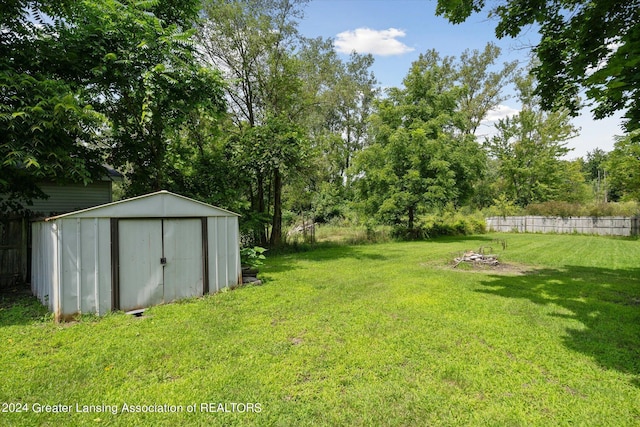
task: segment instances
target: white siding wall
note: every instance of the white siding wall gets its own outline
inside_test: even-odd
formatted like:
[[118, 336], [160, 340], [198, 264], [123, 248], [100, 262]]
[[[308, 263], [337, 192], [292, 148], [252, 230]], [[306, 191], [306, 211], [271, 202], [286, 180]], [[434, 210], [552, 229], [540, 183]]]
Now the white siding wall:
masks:
[[[51, 286], [50, 308], [57, 316], [78, 313], [89, 313], [104, 314], [111, 310], [111, 277], [110, 224], [108, 219], [88, 218], [84, 219], [74, 218], [68, 218], [49, 223], [40, 222], [35, 224], [51, 225], [56, 240], [53, 251], [45, 256], [53, 267], [54, 275]], [[34, 270], [32, 274], [35, 280], [41, 273]], [[37, 244], [34, 239], [34, 252]]]
[[242, 278], [240, 254], [240, 241], [239, 230], [238, 217], [227, 217], [228, 230], [229, 230], [227, 245], [227, 249], [231, 255], [228, 260], [231, 273], [230, 284], [234, 285], [242, 284]]
[[54, 223], [38, 222], [32, 223], [32, 275], [31, 286], [33, 294], [45, 305], [53, 312], [55, 305], [53, 300], [54, 294], [54, 286], [58, 283], [57, 276], [58, 272], [57, 265], [57, 241]]
[[29, 209], [34, 212], [49, 216], [53, 213], [64, 213], [87, 208], [112, 202], [111, 181], [96, 181], [87, 185], [75, 184], [58, 185], [50, 183], [40, 184], [42, 191], [50, 197], [47, 199], [35, 199]]
[[209, 289], [211, 293], [215, 292], [227, 287], [239, 284], [241, 279], [241, 271], [239, 250], [238, 217], [209, 217], [207, 226], [208, 228], [208, 255]]

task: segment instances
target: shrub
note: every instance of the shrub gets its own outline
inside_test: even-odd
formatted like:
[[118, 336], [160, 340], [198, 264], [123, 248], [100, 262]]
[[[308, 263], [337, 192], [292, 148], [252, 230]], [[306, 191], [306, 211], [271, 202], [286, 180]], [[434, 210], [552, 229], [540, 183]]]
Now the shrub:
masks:
[[431, 238], [442, 236], [456, 236], [476, 234], [480, 234], [486, 232], [486, 225], [483, 217], [478, 213], [474, 215], [463, 215], [460, 213], [452, 213], [451, 212], [438, 215], [434, 214], [420, 217], [412, 230], [405, 226], [395, 226], [392, 231], [392, 236], [399, 239], [408, 240]]
[[525, 211], [528, 215], [551, 216], [559, 216], [564, 218], [585, 215], [585, 210], [582, 204], [572, 203], [564, 201], [546, 201], [548, 202], [537, 203], [528, 205], [525, 209]]
[[516, 206], [512, 200], [509, 200], [505, 194], [500, 194], [497, 198], [493, 200], [494, 204], [489, 208], [496, 212], [489, 216], [504, 216], [502, 217], [517, 215], [520, 213], [521, 209], [520, 207]]
[[593, 204], [587, 207], [588, 214], [586, 215], [599, 217], [604, 216], [636, 216], [640, 215], [640, 203], [636, 202], [605, 203], [602, 202]]
[[582, 204], [572, 203], [561, 201], [549, 201], [547, 202], [532, 204], [526, 207], [525, 212], [529, 215], [552, 216], [568, 217], [585, 216], [601, 217], [606, 216], [635, 216], [640, 214], [640, 204], [636, 202], [608, 203], [599, 202], [599, 203]]
[[256, 268], [264, 264], [263, 260], [267, 258], [262, 254], [268, 250], [261, 247], [256, 246], [254, 247], [247, 247], [240, 250], [241, 264], [248, 266], [252, 268]]

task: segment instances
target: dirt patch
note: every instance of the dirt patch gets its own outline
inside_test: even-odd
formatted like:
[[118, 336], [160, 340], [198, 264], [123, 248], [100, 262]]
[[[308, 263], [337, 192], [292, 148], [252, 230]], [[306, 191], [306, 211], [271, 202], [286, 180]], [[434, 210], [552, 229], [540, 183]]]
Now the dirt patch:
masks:
[[290, 341], [292, 345], [299, 345], [303, 343], [305, 341], [302, 338], [298, 337], [293, 337], [295, 338], [291, 338]]
[[421, 267], [461, 272], [485, 273], [490, 274], [519, 275], [523, 275], [531, 273], [535, 268], [529, 265], [509, 263], [500, 263], [496, 265], [472, 264], [462, 263], [456, 266], [456, 261], [434, 261], [419, 264]]
[[452, 270], [470, 272], [483, 272], [509, 274], [522, 275], [532, 272], [532, 266], [524, 265], [505, 263], [501, 263], [494, 265], [470, 263], [461, 263], [456, 266], [455, 262], [448, 263], [448, 268]]

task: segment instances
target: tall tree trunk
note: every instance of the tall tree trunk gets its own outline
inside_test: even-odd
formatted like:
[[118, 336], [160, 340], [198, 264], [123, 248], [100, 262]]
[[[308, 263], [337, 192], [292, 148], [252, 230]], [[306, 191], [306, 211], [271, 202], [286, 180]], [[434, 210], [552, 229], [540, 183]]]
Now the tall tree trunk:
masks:
[[282, 242], [282, 209], [281, 205], [282, 187], [282, 178], [278, 168], [274, 169], [274, 195], [273, 199], [274, 203], [273, 209], [273, 217], [270, 244], [273, 247], [279, 246]]
[[[259, 170], [257, 176], [257, 180], [256, 203], [257, 211], [261, 217], [265, 214], [264, 187], [264, 180]], [[261, 226], [258, 230], [254, 230], [254, 233], [256, 233], [256, 239], [260, 246], [267, 246], [267, 234], [264, 226]]]
[[408, 212], [408, 224], [409, 234], [410, 232], [413, 238], [414, 230], [414, 223], [415, 211], [413, 206], [410, 206]]

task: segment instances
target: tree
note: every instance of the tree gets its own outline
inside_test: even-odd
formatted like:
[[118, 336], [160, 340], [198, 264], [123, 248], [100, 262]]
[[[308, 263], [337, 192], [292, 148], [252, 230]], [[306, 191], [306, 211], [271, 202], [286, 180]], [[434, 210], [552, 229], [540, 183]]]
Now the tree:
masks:
[[281, 116], [268, 118], [262, 125], [244, 128], [240, 134], [232, 137], [232, 146], [235, 151], [238, 164], [241, 170], [250, 173], [253, 179], [249, 186], [249, 191], [255, 191], [256, 176], [267, 176], [272, 178], [268, 196], [273, 201], [271, 214], [254, 210], [251, 214], [259, 232], [268, 219], [272, 228], [268, 243], [272, 246], [279, 246], [282, 233], [282, 191], [285, 182], [297, 174], [306, 164], [308, 145], [304, 129], [292, 122], [286, 117]]
[[597, 201], [607, 202], [611, 199], [609, 193], [611, 189], [609, 184], [607, 181], [606, 170], [606, 164], [608, 157], [608, 153], [596, 147], [593, 151], [587, 152], [586, 157], [583, 163], [583, 171], [588, 179], [592, 184]]
[[372, 55], [363, 55], [353, 52], [345, 63], [336, 54], [332, 40], [307, 40], [300, 53], [300, 57], [305, 67], [305, 91], [311, 95], [314, 100], [306, 121], [311, 132], [316, 138], [324, 155], [328, 157], [330, 166], [328, 180], [342, 185], [350, 182], [351, 178], [348, 174], [354, 155], [366, 145], [368, 120], [376, 96], [379, 92], [375, 87], [376, 81], [370, 69], [374, 61]]
[[[292, 88], [285, 92], [277, 91], [283, 89], [282, 84], [290, 74], [278, 75], [280, 71], [291, 72], [287, 70], [289, 55], [298, 45], [297, 20], [302, 17], [302, 7], [307, 0], [244, 0], [238, 1], [206, 0], [203, 5], [204, 18], [198, 28], [200, 44], [207, 61], [223, 71], [228, 81], [226, 92], [236, 125], [246, 122], [251, 126], [259, 124], [268, 116], [289, 106], [286, 101], [292, 96]], [[294, 80], [293, 85], [300, 84]]]
[[593, 194], [590, 187], [585, 180], [585, 176], [582, 170], [582, 163], [579, 159], [570, 161], [566, 160], [561, 161], [559, 184], [556, 191], [557, 196], [554, 198], [557, 200], [572, 203], [582, 204], [593, 200]]
[[[0, 193], [8, 193], [13, 201], [44, 195], [37, 191], [36, 183], [43, 180], [89, 182], [105, 172], [99, 165], [106, 159], [124, 170], [131, 183], [129, 194], [135, 194], [161, 188], [165, 185], [166, 156], [171, 129], [181, 125], [193, 109], [207, 108], [213, 116], [223, 109], [220, 78], [217, 74], [194, 66], [194, 50], [188, 29], [197, 15], [199, 0], [126, 1], [94, 0], [53, 2], [24, 0], [3, 6], [0, 69], [0, 118], [5, 139], [1, 149], [5, 155], [0, 177]], [[30, 11], [36, 22], [29, 20]]]
[[358, 155], [356, 165], [359, 177], [355, 182], [364, 211], [385, 223], [404, 224], [410, 233], [415, 232], [415, 220], [418, 215], [438, 208], [447, 203], [457, 203], [467, 200], [471, 195], [473, 182], [479, 176], [484, 159], [480, 148], [472, 135], [461, 134], [458, 127], [464, 120], [458, 110], [462, 89], [455, 85], [455, 71], [452, 58], [442, 58], [434, 51], [429, 51], [414, 62], [403, 82], [404, 88], [391, 88], [376, 106], [376, 112], [372, 117], [372, 143]]
[[[584, 87], [587, 97], [593, 102], [595, 118], [607, 117], [618, 111], [625, 111], [625, 128], [629, 132], [640, 127], [640, 0], [593, 1], [577, 0], [503, 0], [488, 13], [499, 18], [495, 34], [500, 38], [507, 36], [516, 37], [526, 26], [537, 25], [541, 36], [540, 41], [533, 49], [539, 61], [533, 72], [538, 82], [536, 92], [541, 98], [541, 105], [545, 110], [566, 108], [574, 116], [580, 108], [579, 93]], [[483, 11], [485, 0], [438, 0], [436, 14], [445, 16], [453, 23], [463, 22], [473, 13]]]
[[168, 145], [164, 167], [165, 189], [217, 206], [236, 212], [246, 212], [247, 204], [243, 197], [242, 190], [248, 185], [249, 179], [243, 171], [234, 154], [233, 147], [226, 135], [228, 117], [219, 118], [205, 109], [190, 111], [189, 117], [177, 128], [170, 130], [169, 138], [172, 143]]
[[494, 125], [498, 134], [485, 141], [485, 146], [492, 157], [498, 160], [499, 175], [503, 178], [503, 189], [508, 199], [521, 206], [525, 206], [532, 203], [557, 199], [565, 177], [565, 166], [560, 158], [569, 151], [566, 147], [566, 141], [576, 133], [570, 122], [570, 118], [567, 111], [562, 111], [547, 113], [541, 110], [538, 104], [538, 97], [534, 95], [533, 77], [528, 75], [515, 80], [523, 108], [517, 116], [500, 120]]
[[374, 58], [370, 55], [351, 54], [348, 60], [344, 61], [337, 55], [332, 39], [305, 39], [297, 55], [301, 62], [302, 68], [303, 93], [308, 102], [301, 124], [308, 129], [313, 167], [307, 168], [297, 181], [287, 188], [287, 204], [291, 210], [305, 216], [312, 215], [316, 221], [324, 221], [343, 215], [352, 196], [352, 171], [351, 166], [356, 155], [368, 142], [369, 116], [378, 91], [375, 87], [376, 81], [370, 69]]
[[613, 149], [609, 154], [608, 158], [605, 165], [611, 185], [623, 193], [623, 198], [640, 201], [640, 131], [635, 131], [624, 137], [618, 137]]
[[589, 180], [597, 180], [603, 178], [604, 166], [608, 156], [608, 153], [603, 150], [599, 148], [596, 148], [592, 151], [587, 152], [585, 161], [583, 169], [586, 174]]
[[[155, 2], [130, 2], [122, 3], [114, 1], [84, 2], [77, 8], [75, 21], [84, 20], [88, 24], [64, 26], [64, 35], [89, 62], [86, 67], [92, 72], [81, 80], [94, 91], [94, 105], [110, 119], [110, 131], [106, 136], [110, 141], [109, 162], [123, 170], [129, 183], [125, 193], [133, 195], [164, 189], [169, 184], [168, 177], [172, 168], [167, 159], [170, 146], [177, 143], [175, 130], [188, 121], [195, 110], [217, 118], [224, 110], [221, 75], [215, 71], [199, 66], [193, 42], [194, 31], [190, 29], [197, 14], [198, 0], [177, 1], [164, 0]], [[96, 53], [84, 52], [86, 40], [99, 39]]]
[[[244, 158], [238, 164], [244, 164], [243, 170], [252, 177], [252, 182], [247, 190], [251, 204], [251, 214], [257, 221], [255, 232], [257, 241], [261, 244], [277, 245], [281, 242], [282, 226], [282, 195], [285, 179], [303, 168], [306, 150], [301, 146], [308, 142], [299, 126], [306, 111], [308, 100], [305, 96], [301, 76], [302, 64], [295, 54], [301, 42], [296, 30], [297, 20], [301, 17], [304, 0], [251, 0], [232, 2], [221, 0], [209, 0], [204, 3], [204, 20], [199, 28], [199, 39], [209, 63], [221, 69], [230, 83], [226, 88], [226, 95], [234, 125], [233, 145], [242, 148], [235, 151]], [[270, 237], [267, 232], [267, 217], [271, 230]]]
[[482, 52], [476, 50], [472, 51], [466, 50], [462, 53], [459, 62], [457, 79], [463, 90], [460, 102], [460, 109], [467, 121], [461, 130], [466, 134], [474, 134], [482, 121], [486, 116], [488, 112], [507, 99], [502, 91], [512, 78], [517, 66], [517, 61], [504, 63], [502, 68], [497, 71], [489, 71], [489, 67], [497, 60], [501, 51], [495, 44], [488, 43]]
[[[0, 156], [3, 160], [0, 164], [0, 212], [19, 212], [27, 209], [32, 199], [45, 197], [38, 187], [38, 182], [47, 181], [87, 183], [104, 173], [100, 166], [102, 155], [98, 134], [103, 128], [106, 119], [91, 107], [88, 96], [82, 88], [62, 78], [49, 68], [46, 58], [50, 55], [50, 47], [57, 38], [56, 33], [69, 13], [72, 3], [68, 1], [49, 1], [33, 2], [24, 0], [3, 4], [0, 9], [0, 133], [2, 140], [0, 147]], [[31, 21], [28, 16], [30, 10], [34, 15], [36, 22]]]

